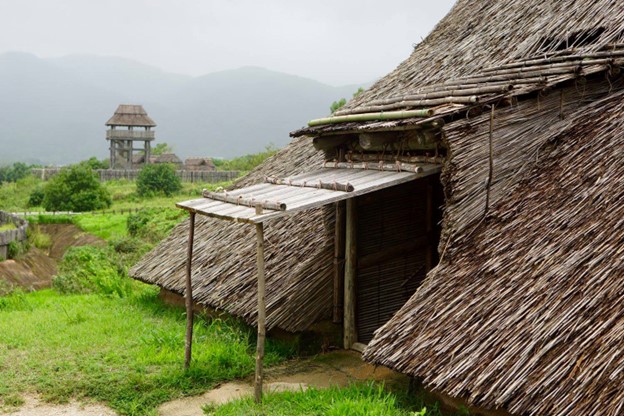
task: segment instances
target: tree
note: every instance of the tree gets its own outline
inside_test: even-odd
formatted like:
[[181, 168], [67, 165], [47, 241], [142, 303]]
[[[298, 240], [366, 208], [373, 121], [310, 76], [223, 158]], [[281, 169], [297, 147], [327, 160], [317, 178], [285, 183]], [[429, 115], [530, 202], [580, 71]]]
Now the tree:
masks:
[[170, 153], [174, 152], [172, 146], [165, 142], [157, 144], [155, 147], [154, 146], [151, 150], [151, 154], [154, 155], [161, 155], [166, 153]]
[[136, 183], [137, 189], [137, 193], [141, 196], [153, 196], [158, 194], [162, 194], [169, 196], [182, 189], [180, 178], [176, 176], [175, 167], [171, 164], [157, 164], [146, 164], [139, 173]]
[[96, 157], [92, 157], [87, 160], [80, 162], [82, 164], [89, 167], [94, 170], [103, 169], [108, 169], [109, 165], [109, 164], [108, 160], [98, 160]]
[[43, 207], [48, 211], [70, 211], [81, 212], [106, 208], [111, 206], [112, 202], [110, 194], [101, 184], [94, 173], [92, 169], [84, 164], [79, 164], [64, 168], [56, 175], [49, 180], [44, 189]]
[[27, 176], [31, 173], [31, 167], [21, 162], [17, 162], [10, 166], [0, 167], [0, 183], [5, 182], [16, 182], [21, 179]]

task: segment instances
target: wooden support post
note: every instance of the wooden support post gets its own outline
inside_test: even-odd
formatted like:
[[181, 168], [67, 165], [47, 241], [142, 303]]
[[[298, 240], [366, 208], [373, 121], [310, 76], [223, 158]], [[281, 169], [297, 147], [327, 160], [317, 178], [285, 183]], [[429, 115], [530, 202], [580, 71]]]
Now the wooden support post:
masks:
[[195, 212], [191, 212], [190, 215], [189, 234], [186, 270], [186, 291], [185, 295], [186, 313], [187, 320], [186, 331], [185, 356], [184, 368], [188, 369], [190, 365], [192, 350], [193, 322], [194, 318], [192, 285], [191, 276], [192, 270], [193, 246], [195, 223]]
[[263, 371], [263, 364], [266, 330], [266, 313], [265, 290], [265, 272], [264, 249], [264, 237], [263, 224], [259, 222], [256, 226], [257, 248], [257, 270], [258, 300], [258, 326], [257, 341], [256, 364], [255, 382], [254, 389], [256, 403], [261, 403], [262, 399]]
[[352, 345], [356, 342], [355, 309], [356, 295], [355, 284], [357, 269], [357, 208], [355, 198], [351, 198], [346, 200], [346, 225], [345, 254], [344, 293], [343, 343], [345, 349], [350, 349]]
[[333, 322], [338, 323], [342, 322], [343, 316], [344, 282], [344, 267], [345, 245], [345, 238], [344, 201], [335, 203], [335, 225], [334, 248], [334, 271], [333, 294]]

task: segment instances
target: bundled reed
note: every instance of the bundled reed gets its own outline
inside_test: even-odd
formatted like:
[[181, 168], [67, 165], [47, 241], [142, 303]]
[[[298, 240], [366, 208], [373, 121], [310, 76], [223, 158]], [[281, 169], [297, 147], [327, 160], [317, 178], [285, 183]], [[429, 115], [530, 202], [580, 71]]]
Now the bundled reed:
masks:
[[[278, 327], [292, 332], [306, 329], [314, 322], [332, 315], [333, 249], [333, 210], [317, 209], [269, 222], [265, 228], [266, 247], [265, 252], [267, 275], [267, 328]], [[196, 220], [195, 245], [192, 275], [194, 297], [197, 302], [241, 317], [251, 324], [256, 322], [257, 297], [254, 228], [199, 216]], [[129, 273], [135, 278], [150, 283], [154, 283], [164, 288], [183, 295], [186, 258], [186, 242], [188, 238], [188, 220], [174, 228], [170, 235], [142, 259]], [[317, 168], [322, 164], [322, 154], [313, 149], [310, 138], [296, 139], [288, 146], [235, 184], [234, 189], [263, 181], [268, 176], [290, 176]]]
[[580, 107], [557, 127], [543, 135], [540, 152], [535, 154], [534, 163], [523, 168], [521, 178], [511, 193], [501, 200], [477, 228], [466, 232], [462, 242], [430, 276], [412, 298], [376, 335], [365, 354], [365, 358], [423, 378], [429, 386], [467, 399], [479, 406], [508, 409], [512, 414], [570, 416], [596, 414], [613, 416], [622, 414], [624, 407], [624, 356], [622, 352], [624, 294], [621, 283], [624, 272], [624, 189], [621, 182], [624, 172], [621, 156], [624, 151], [624, 93], [620, 92], [603, 100]]

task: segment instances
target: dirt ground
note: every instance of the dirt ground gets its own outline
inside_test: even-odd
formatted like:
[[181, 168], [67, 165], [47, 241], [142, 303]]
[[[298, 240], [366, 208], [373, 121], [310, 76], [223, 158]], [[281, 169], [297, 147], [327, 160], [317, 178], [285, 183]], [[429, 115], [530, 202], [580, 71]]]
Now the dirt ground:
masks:
[[72, 402], [65, 404], [54, 404], [44, 403], [35, 396], [24, 396], [25, 403], [19, 408], [11, 412], [1, 414], [16, 416], [116, 416], [116, 413], [110, 409], [100, 404], [81, 404], [76, 402]]
[[[264, 391], [270, 391], [301, 390], [309, 387], [326, 388], [332, 385], [344, 386], [352, 382], [361, 382], [369, 380], [382, 380], [388, 385], [408, 386], [409, 378], [384, 367], [375, 367], [362, 361], [359, 353], [351, 351], [336, 351], [331, 353], [318, 356], [309, 360], [292, 361], [278, 367], [268, 369], [265, 376]], [[208, 403], [220, 404], [240, 397], [253, 395], [253, 377], [243, 380], [225, 383], [199, 396], [184, 398], [163, 404], [159, 409], [159, 416], [203, 416], [202, 406]]]
[[[0, 262], [0, 284], [10, 287], [20, 287], [26, 290], [39, 290], [50, 286], [52, 277], [57, 273], [57, 263], [69, 247], [88, 245], [102, 245], [107, 243], [97, 237], [83, 232], [73, 224], [47, 224], [39, 226], [41, 232], [50, 235], [53, 243], [49, 250], [45, 251], [33, 247], [25, 254], [21, 256], [16, 260], [8, 260]], [[0, 292], [4, 288], [0, 286]]]

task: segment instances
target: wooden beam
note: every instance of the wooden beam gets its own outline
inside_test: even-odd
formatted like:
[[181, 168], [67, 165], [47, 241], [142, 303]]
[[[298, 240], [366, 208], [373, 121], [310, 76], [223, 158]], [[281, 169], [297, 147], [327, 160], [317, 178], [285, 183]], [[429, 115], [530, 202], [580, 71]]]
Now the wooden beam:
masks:
[[255, 383], [254, 387], [255, 399], [255, 403], [261, 403], [262, 399], [263, 371], [263, 361], [265, 348], [266, 326], [266, 311], [265, 288], [265, 271], [264, 248], [264, 238], [263, 223], [258, 223], [256, 226], [257, 250], [257, 274], [258, 296], [258, 325], [257, 340], [256, 363]]
[[345, 245], [345, 220], [344, 216], [345, 210], [345, 205], [343, 201], [335, 203], [335, 225], [334, 248], [334, 262], [333, 305], [333, 322], [338, 323], [342, 322], [343, 318], [344, 279], [344, 267]]
[[192, 353], [193, 319], [194, 321], [193, 302], [192, 283], [191, 278], [192, 270], [193, 246], [195, 223], [195, 212], [190, 212], [189, 234], [186, 271], [186, 291], [185, 295], [186, 313], [187, 320], [186, 329], [185, 357], [184, 366], [185, 369], [189, 369]]
[[316, 137], [312, 140], [314, 149], [321, 151], [321, 150], [325, 151], [330, 150], [357, 140], [357, 136], [353, 135], [336, 135], [332, 136], [322, 136]]
[[430, 129], [428, 130], [412, 130], [408, 132], [398, 133], [363, 133], [359, 135], [359, 141], [352, 149], [357, 152], [386, 151], [394, 152], [424, 150], [435, 150], [440, 135], [439, 131]]
[[357, 269], [357, 205], [354, 197], [346, 200], [346, 225], [345, 254], [346, 258], [345, 266], [344, 289], [344, 306], [343, 329], [343, 343], [345, 349], [350, 349], [354, 342], [356, 342], [355, 307], [356, 295], [355, 284]]

